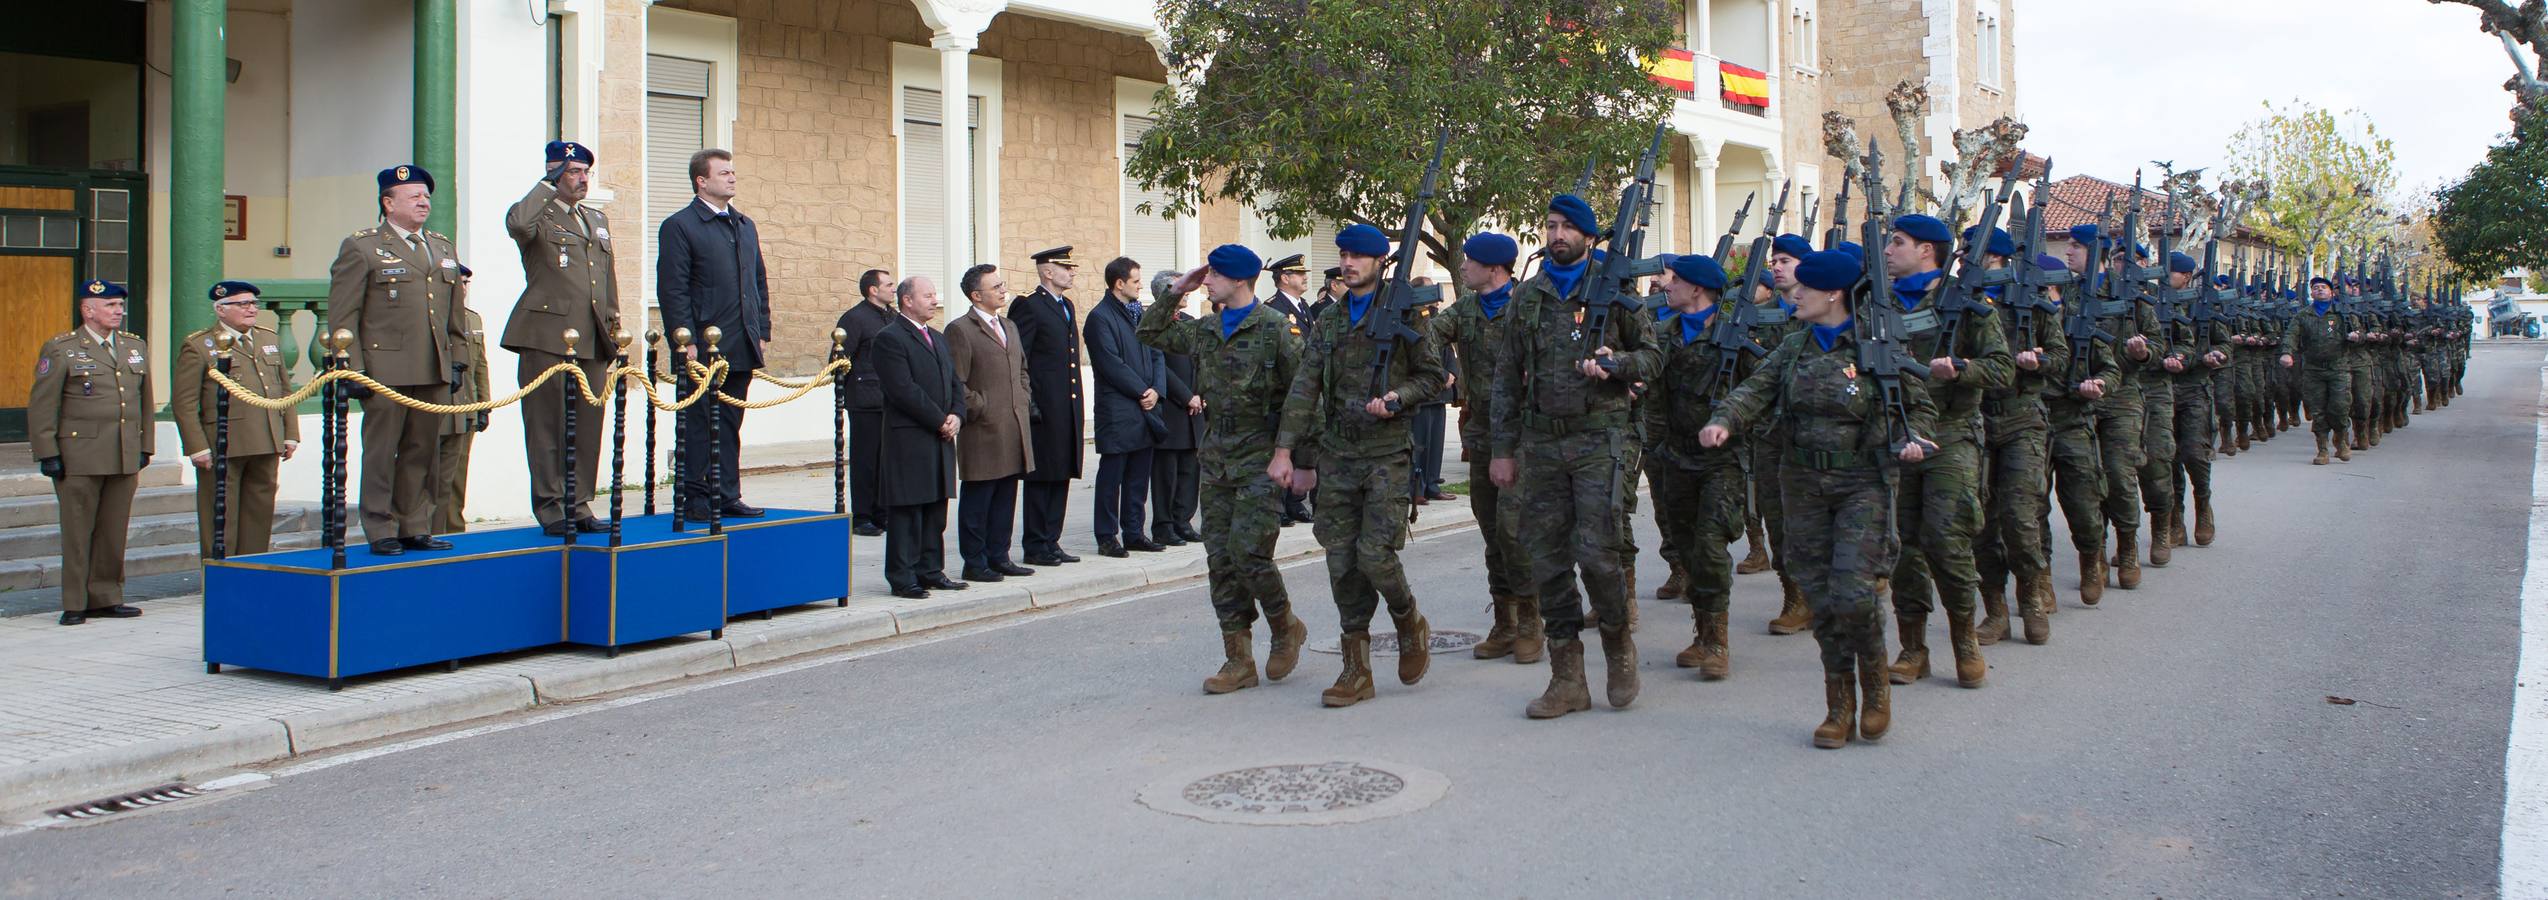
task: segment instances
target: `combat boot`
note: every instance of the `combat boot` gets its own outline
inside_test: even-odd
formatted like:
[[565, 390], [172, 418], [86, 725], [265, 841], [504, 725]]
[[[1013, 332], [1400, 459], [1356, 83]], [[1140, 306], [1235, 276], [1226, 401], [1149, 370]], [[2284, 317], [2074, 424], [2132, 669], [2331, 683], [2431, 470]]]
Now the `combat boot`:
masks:
[[2235, 427], [2221, 429], [2217, 436], [2216, 454], [2223, 457], [2231, 457], [2236, 455], [2237, 450], [2234, 437]]
[[2174, 517], [2171, 510], [2160, 508], [2146, 511], [2146, 516], [2151, 523], [2152, 537], [2149, 549], [2149, 565], [2156, 567], [2166, 567], [2172, 557], [2172, 524]]
[[1735, 570], [1737, 574], [1754, 574], [1772, 568], [1772, 561], [1766, 545], [1763, 526], [1760, 520], [1747, 517], [1746, 540], [1749, 549], [1745, 558], [1738, 563]]
[[1670, 563], [1667, 580], [1655, 591], [1655, 598], [1659, 600], [1672, 601], [1681, 599], [1685, 593], [1687, 580], [1686, 571], [1678, 562]]
[[2385, 423], [2386, 415], [2385, 410], [2372, 420], [2365, 420], [2368, 424], [2360, 430], [2365, 434], [2367, 446], [2356, 448], [2361, 449], [2375, 448], [2379, 446], [2382, 437], [2388, 430]]
[[2242, 452], [2250, 450], [2251, 439], [2261, 439], [2260, 435], [2255, 434], [2250, 422], [2240, 421], [2237, 426], [2236, 448]]
[[1472, 648], [1474, 658], [1484, 660], [1499, 659], [1511, 654], [1515, 633], [1514, 610], [1509, 598], [1502, 595], [1492, 595], [1490, 602], [1490, 610], [1493, 620], [1493, 624], [1488, 635]]
[[[2009, 607], [2007, 595], [1996, 589], [1985, 590], [1981, 598], [1985, 617], [1975, 630], [1975, 638], [1983, 646], [1994, 645], [2007, 635], [2009, 620]], [[2025, 594], [2030, 588], [2027, 579], [2018, 578], [2016, 586], [2022, 608]]]
[[[1930, 675], [1931, 671], [1929, 654], [1925, 642], [1925, 613], [1897, 613], [1897, 619], [1902, 647], [1901, 653], [1889, 668], [1888, 673], [1892, 683], [1911, 684]], [[1880, 657], [1873, 663], [1880, 668], [1884, 665]], [[1862, 667], [1867, 662], [1862, 659]]]
[[1857, 722], [1856, 679], [1853, 672], [1825, 672], [1827, 710], [1826, 719], [1814, 730], [1812, 742], [1815, 747], [1825, 749], [1837, 749], [1845, 747], [1855, 736]]
[[2352, 449], [2358, 442], [2358, 434], [2353, 442], [2349, 443], [2345, 434], [2337, 433], [2334, 440], [2335, 460], [2348, 463], [2352, 458]]
[[1857, 725], [1859, 737], [1870, 742], [1880, 740], [1890, 729], [1890, 686], [1884, 670], [1881, 636], [1879, 632], [1871, 642], [1874, 647], [1859, 653], [1858, 676], [1859, 688]]
[[1370, 634], [1366, 631], [1345, 633], [1340, 640], [1344, 667], [1335, 684], [1321, 693], [1323, 705], [1333, 708], [1347, 707], [1376, 696], [1370, 666]]
[[1293, 672], [1299, 660], [1299, 655], [1306, 641], [1306, 625], [1286, 607], [1279, 623], [1270, 623], [1271, 633], [1268, 659], [1265, 668], [1265, 679], [1279, 682]]
[[1403, 685], [1413, 685], [1419, 683], [1429, 669], [1430, 655], [1430, 631], [1428, 621], [1411, 604], [1406, 615], [1391, 614], [1398, 641], [1398, 657], [1397, 676]]
[[2116, 586], [2125, 590], [2136, 590], [2141, 583], [2142, 575], [2138, 551], [2138, 540], [2136, 532], [2119, 530], [2116, 534], [2118, 545], [2117, 565], [2115, 573]]
[[1711, 681], [1722, 680], [1729, 674], [1730, 664], [1727, 647], [1728, 612], [1698, 613], [1695, 617], [1694, 639], [1692, 645], [1676, 656], [1675, 663], [1679, 668], [1700, 668], [1700, 680]]
[[2041, 645], [2047, 642], [2050, 634], [2049, 617], [2052, 610], [2056, 608], [2057, 600], [2052, 588], [2050, 572], [2039, 572], [2027, 579], [2019, 598], [2025, 641], [2031, 645]]
[[2330, 464], [2329, 447], [2330, 435], [2326, 433], [2317, 433], [2316, 438], [2316, 454], [2313, 458], [2311, 464], [2321, 466]]
[[2368, 434], [2371, 429], [2369, 418], [2353, 418], [2351, 449], [2357, 451], [2364, 451], [2376, 445]]
[[1226, 630], [1222, 633], [1226, 660], [1218, 672], [1204, 681], [1204, 689], [1207, 694], [1223, 694], [1260, 685], [1259, 678], [1252, 656], [1252, 632], [1248, 628], [1234, 631]]
[[1957, 683], [1962, 688], [1978, 688], [1983, 686], [1987, 670], [1986, 663], [1981, 654], [1972, 614], [1948, 610], [1950, 644], [1955, 663]]
[[1536, 597], [1517, 596], [1510, 599], [1514, 606], [1515, 626], [1516, 630], [1513, 648], [1513, 658], [1516, 664], [1536, 664], [1544, 658], [1546, 643], [1543, 627], [1543, 621]]
[[2196, 524], [2193, 535], [2194, 544], [2199, 547], [2208, 547], [2216, 537], [2214, 517], [2210, 497], [2198, 495], [2194, 499]]
[[1638, 667], [1635, 648], [1629, 628], [1604, 628], [1600, 630], [1606, 666], [1606, 699], [1613, 708], [1624, 708], [1635, 700], [1639, 692]]
[[1794, 634], [1809, 629], [1812, 623], [1812, 616], [1799, 585], [1790, 574], [1781, 571], [1778, 576], [1781, 584], [1783, 598], [1781, 613], [1767, 624], [1769, 633], [1776, 635]]
[[1526, 708], [1526, 716], [1535, 719], [1556, 718], [1573, 712], [1589, 710], [1591, 703], [1584, 673], [1584, 647], [1580, 638], [1559, 638], [1549, 641], [1550, 681], [1542, 696], [1530, 702]]
[[2105, 578], [2105, 564], [2098, 551], [2085, 551], [2080, 554], [2081, 585], [2079, 591], [2082, 605], [2096, 606], [2102, 598]]

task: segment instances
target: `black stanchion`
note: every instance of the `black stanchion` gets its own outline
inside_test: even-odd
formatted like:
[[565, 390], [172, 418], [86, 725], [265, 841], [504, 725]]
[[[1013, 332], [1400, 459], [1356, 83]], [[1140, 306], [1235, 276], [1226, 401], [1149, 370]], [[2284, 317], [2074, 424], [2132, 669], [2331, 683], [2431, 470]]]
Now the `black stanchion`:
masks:
[[[672, 530], [677, 533], [686, 531], [686, 521], [689, 504], [687, 494], [687, 446], [692, 437], [689, 433], [688, 412], [686, 408], [675, 412], [671, 499], [673, 509]], [[667, 349], [666, 362], [674, 371], [673, 385], [676, 399], [687, 396], [691, 380], [689, 368], [685, 363], [692, 358], [683, 351], [693, 346], [693, 333], [685, 326], [672, 331], [672, 343]]]
[[617, 547], [622, 545], [623, 493], [625, 468], [626, 392], [624, 377], [619, 373], [627, 367], [630, 336], [623, 329], [612, 336], [616, 350], [611, 374], [613, 415], [609, 539], [610, 546]]
[[[576, 453], [578, 412], [583, 400], [581, 392], [573, 388], [570, 376], [560, 375], [552, 388], [561, 394], [563, 415], [563, 439], [559, 450], [564, 483], [561, 518], [567, 525], [562, 536], [564, 546], [575, 546], [578, 542], [580, 529], [576, 527], [571, 513], [580, 499], [575, 462]], [[561, 334], [565, 350], [564, 358], [571, 363], [576, 359], [575, 352], [581, 336], [578, 330], [568, 327]]]
[[[225, 385], [215, 382], [215, 429], [212, 443], [210, 472], [213, 481], [212, 532], [210, 539], [210, 559], [225, 559], [227, 550], [227, 490], [230, 394]], [[226, 377], [231, 371], [232, 336], [225, 331], [214, 338], [213, 345], [215, 369]]]
[[[835, 513], [847, 513], [846, 476], [846, 448], [847, 378], [835, 374], [833, 378], [834, 409], [833, 413], [835, 457], [833, 461], [835, 496]], [[836, 328], [832, 333], [834, 348], [833, 360], [846, 359], [845, 343], [847, 336], [845, 329]]]
[[700, 399], [708, 432], [705, 436], [708, 464], [704, 485], [708, 495], [707, 523], [710, 535], [722, 534], [722, 511], [725, 500], [719, 496], [722, 490], [722, 467], [720, 434], [722, 417], [720, 408], [723, 376], [715, 371], [722, 331], [718, 326], [708, 326], [704, 332], [704, 348], [700, 355], [710, 371], [707, 390]]
[[[656, 513], [656, 407], [649, 401], [644, 412], [645, 448], [644, 477], [645, 481], [643, 515], [650, 517]], [[662, 338], [660, 332], [650, 329], [645, 333], [646, 386], [650, 394], [655, 388], [659, 372], [657, 346]]]
[[[346, 500], [348, 405], [350, 398], [341, 381], [329, 383], [330, 394], [325, 415], [334, 423], [329, 435], [330, 455], [325, 474], [332, 496], [327, 508], [334, 513], [328, 536], [332, 569], [344, 569], [346, 557], [344, 541], [347, 523]], [[330, 365], [331, 370], [344, 371], [349, 367], [350, 347], [354, 339], [351, 330], [339, 329], [334, 332]]]

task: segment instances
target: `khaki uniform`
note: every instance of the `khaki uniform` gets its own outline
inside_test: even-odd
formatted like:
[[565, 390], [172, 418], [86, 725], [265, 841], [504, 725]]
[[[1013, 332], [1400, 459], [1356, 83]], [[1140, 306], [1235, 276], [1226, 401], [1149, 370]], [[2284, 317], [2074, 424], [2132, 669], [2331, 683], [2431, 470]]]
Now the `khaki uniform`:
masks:
[[[520, 251], [527, 284], [502, 333], [500, 345], [519, 354], [518, 383], [526, 383], [570, 356], [561, 333], [570, 327], [580, 333], [571, 355], [598, 393], [601, 379], [615, 352], [609, 336], [620, 327], [611, 235], [606, 218], [599, 211], [558, 203], [554, 185], [540, 180], [507, 212], [506, 227]], [[601, 438], [608, 426], [603, 407], [582, 406], [577, 409], [573, 497], [569, 498], [562, 458], [565, 403], [583, 399], [569, 379], [555, 379], [521, 403], [534, 512], [542, 526], [591, 517], [587, 502], [598, 482]]]
[[35, 459], [59, 458], [65, 475], [55, 481], [64, 572], [60, 598], [65, 612], [80, 613], [122, 604], [127, 529], [139, 472], [155, 449], [152, 426], [153, 394], [148, 380], [149, 350], [140, 336], [118, 331], [105, 343], [81, 328], [52, 338], [40, 348], [27, 413], [31, 452]]
[[[270, 411], [233, 398], [229, 408], [223, 553], [225, 557], [261, 553], [270, 550], [279, 467], [284, 446], [300, 439], [297, 413], [289, 410]], [[186, 456], [212, 450], [218, 421], [218, 387], [207, 374], [213, 370], [215, 336], [227, 332], [226, 326], [216, 325], [185, 337], [172, 367], [171, 408]], [[278, 333], [268, 328], [253, 327], [238, 337], [231, 350], [229, 377], [241, 386], [265, 397], [279, 397], [291, 391]], [[203, 556], [211, 559], [214, 515], [212, 470], [208, 467], [196, 470], [199, 547]]]
[[[464, 337], [458, 312], [459, 266], [451, 239], [430, 231], [418, 231], [412, 241], [402, 238], [392, 226], [385, 224], [355, 232], [343, 241], [330, 270], [329, 328], [351, 330], [355, 338], [347, 365], [415, 400], [446, 403], [459, 376], [460, 347]], [[360, 517], [366, 541], [429, 536], [432, 522], [432, 489], [441, 417], [416, 411], [379, 395], [363, 399]]]
[[[478, 413], [442, 417], [435, 481], [435, 515], [433, 528], [436, 533], [458, 533], [466, 530], [465, 502], [473, 437], [488, 426], [490, 413]], [[466, 307], [464, 295], [461, 311], [466, 335], [466, 358], [471, 368], [450, 401], [455, 405], [486, 401], [490, 394], [485, 338], [482, 321], [478, 313]]]

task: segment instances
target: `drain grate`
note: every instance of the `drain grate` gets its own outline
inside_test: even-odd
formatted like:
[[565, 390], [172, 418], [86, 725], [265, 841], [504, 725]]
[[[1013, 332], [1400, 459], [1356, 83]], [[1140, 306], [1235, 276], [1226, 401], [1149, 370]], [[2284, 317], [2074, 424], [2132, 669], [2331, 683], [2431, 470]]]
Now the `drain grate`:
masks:
[[[1484, 640], [1484, 636], [1473, 632], [1435, 628], [1431, 632], [1428, 647], [1432, 654], [1450, 654], [1467, 650]], [[1395, 656], [1399, 654], [1398, 637], [1395, 632], [1377, 631], [1371, 634], [1371, 651], [1374, 656]], [[1341, 645], [1338, 639], [1330, 638], [1310, 644], [1309, 649], [1320, 653], [1341, 654]]]
[[54, 819], [69, 821], [91, 819], [122, 812], [135, 810], [200, 796], [203, 792], [195, 787], [182, 783], [170, 783], [139, 791], [131, 792], [91, 801], [72, 804], [48, 810], [47, 814]]
[[1389, 762], [1364, 760], [1268, 765], [1228, 770], [1210, 769], [1180, 773], [1151, 784], [1140, 792], [1139, 802], [1157, 811], [1220, 824], [1265, 825], [1326, 825], [1354, 823], [1399, 815], [1425, 808], [1441, 798], [1449, 783], [1440, 773]]

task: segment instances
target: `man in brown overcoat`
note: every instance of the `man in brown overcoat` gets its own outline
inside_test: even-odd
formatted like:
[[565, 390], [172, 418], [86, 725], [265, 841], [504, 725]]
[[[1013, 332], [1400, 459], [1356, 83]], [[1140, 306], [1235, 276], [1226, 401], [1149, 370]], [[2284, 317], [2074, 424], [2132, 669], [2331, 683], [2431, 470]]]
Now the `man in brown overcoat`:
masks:
[[1020, 479], [1034, 465], [1030, 438], [1031, 398], [1022, 343], [1001, 313], [1008, 301], [1004, 280], [996, 266], [983, 264], [966, 271], [959, 282], [971, 308], [944, 329], [970, 416], [958, 442], [959, 498], [959, 546], [965, 581], [997, 582], [1010, 575], [1033, 575], [1035, 570], [1013, 563], [1010, 553]]

